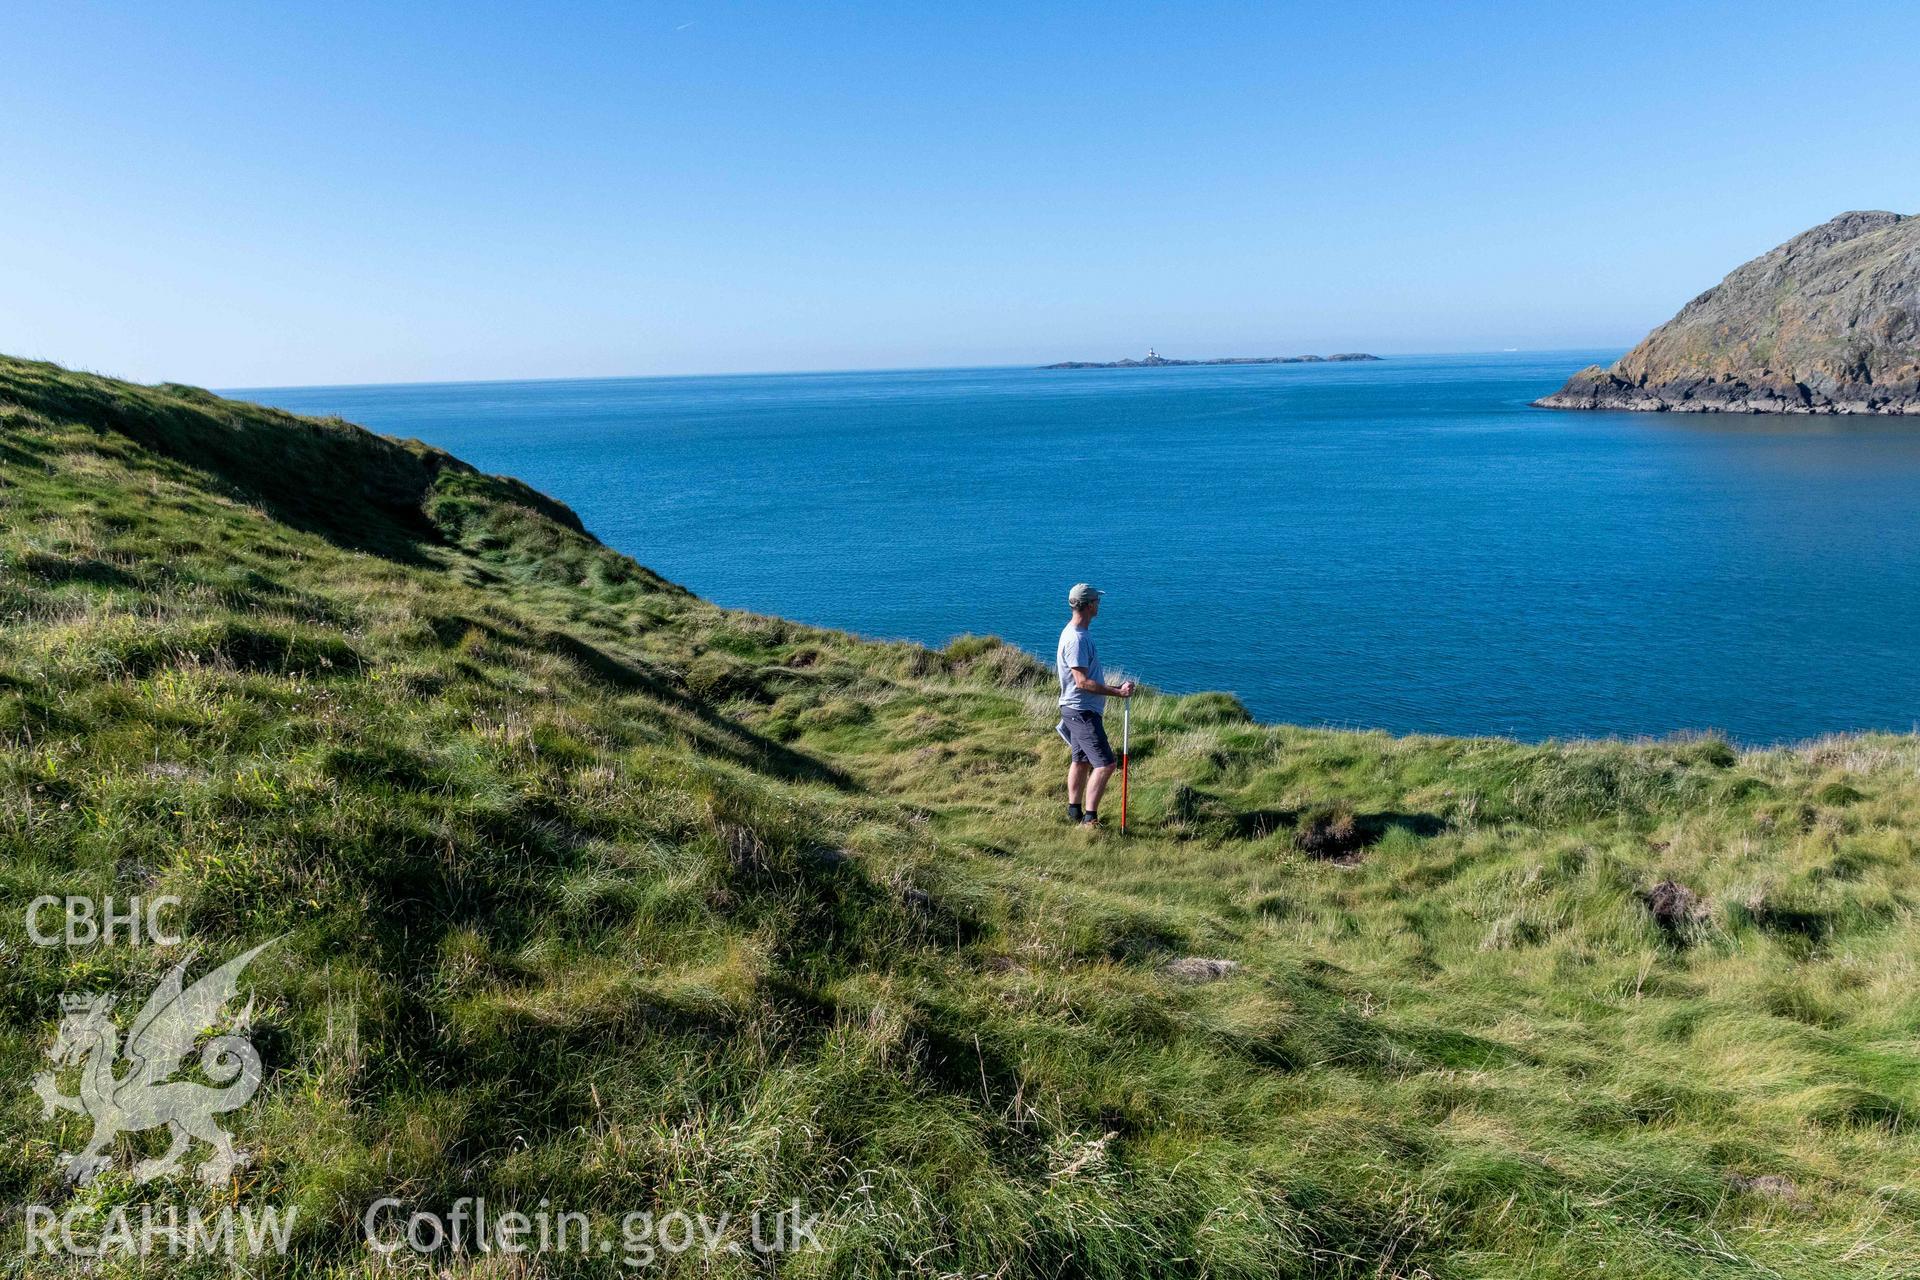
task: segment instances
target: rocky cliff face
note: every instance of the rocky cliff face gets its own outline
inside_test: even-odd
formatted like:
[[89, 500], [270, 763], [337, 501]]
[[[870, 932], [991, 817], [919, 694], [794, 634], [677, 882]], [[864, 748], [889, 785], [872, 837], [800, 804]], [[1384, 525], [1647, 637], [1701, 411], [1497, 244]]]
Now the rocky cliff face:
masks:
[[1805, 413], [1920, 414], [1920, 217], [1876, 211], [1846, 213], [1745, 264], [1689, 304], [1609, 369], [1590, 366], [1537, 405], [1550, 408]]

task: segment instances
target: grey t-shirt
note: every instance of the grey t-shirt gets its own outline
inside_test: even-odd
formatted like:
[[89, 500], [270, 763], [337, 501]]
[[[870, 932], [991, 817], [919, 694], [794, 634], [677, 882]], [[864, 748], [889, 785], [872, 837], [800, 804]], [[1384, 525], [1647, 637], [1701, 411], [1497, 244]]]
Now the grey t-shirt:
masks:
[[1070, 622], [1062, 631], [1057, 648], [1056, 667], [1061, 689], [1059, 704], [1062, 708], [1078, 709], [1098, 713], [1104, 712], [1105, 696], [1081, 690], [1074, 681], [1072, 668], [1081, 667], [1094, 682], [1105, 683], [1096, 648], [1086, 628]]

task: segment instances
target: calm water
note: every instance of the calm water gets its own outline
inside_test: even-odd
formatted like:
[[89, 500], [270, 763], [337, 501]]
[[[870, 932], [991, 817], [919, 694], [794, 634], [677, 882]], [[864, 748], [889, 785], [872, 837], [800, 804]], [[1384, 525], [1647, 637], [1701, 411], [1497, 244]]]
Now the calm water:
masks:
[[1532, 738], [1718, 729], [1753, 742], [1920, 723], [1920, 423], [1553, 413], [1526, 408], [1577, 367], [1615, 352], [1397, 358], [1383, 364], [1051, 372], [1009, 369], [253, 390], [244, 395], [299, 411], [329, 413], [445, 447], [487, 470], [514, 474], [571, 504], [603, 540], [718, 602], [881, 636], [940, 643], [960, 632], [998, 633], [1050, 658], [1068, 584], [1089, 578], [1111, 592], [1097, 630], [1106, 663], [1171, 690], [1232, 689], [1263, 719]]

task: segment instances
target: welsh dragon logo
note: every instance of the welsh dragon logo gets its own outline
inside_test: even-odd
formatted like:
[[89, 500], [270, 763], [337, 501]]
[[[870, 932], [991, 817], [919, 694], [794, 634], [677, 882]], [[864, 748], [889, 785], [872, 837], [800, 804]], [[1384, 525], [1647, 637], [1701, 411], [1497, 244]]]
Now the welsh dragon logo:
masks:
[[[90, 1116], [95, 1127], [85, 1149], [60, 1157], [68, 1180], [83, 1184], [113, 1163], [112, 1149], [116, 1136], [168, 1126], [172, 1140], [164, 1155], [135, 1163], [131, 1175], [141, 1183], [176, 1172], [194, 1139], [213, 1148], [197, 1171], [198, 1179], [212, 1186], [223, 1182], [247, 1159], [214, 1117], [243, 1107], [262, 1083], [262, 1060], [248, 1038], [253, 1000], [199, 1053], [200, 1069], [212, 1085], [173, 1077], [188, 1069], [188, 1058], [201, 1034], [215, 1027], [237, 994], [240, 975], [271, 941], [238, 956], [186, 987], [183, 979], [192, 954], [175, 966], [150, 996], [128, 1030], [123, 1053], [119, 1032], [110, 1017], [115, 997], [104, 995], [62, 995], [63, 1020], [48, 1055], [56, 1067], [37, 1076], [33, 1086], [49, 1118], [59, 1109]], [[58, 1073], [77, 1067], [80, 1071], [78, 1096], [60, 1093]]]

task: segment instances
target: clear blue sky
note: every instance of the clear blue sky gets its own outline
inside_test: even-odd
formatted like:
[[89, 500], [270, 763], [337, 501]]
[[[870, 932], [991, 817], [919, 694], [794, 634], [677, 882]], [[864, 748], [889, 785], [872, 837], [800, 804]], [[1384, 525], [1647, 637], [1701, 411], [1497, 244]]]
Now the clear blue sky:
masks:
[[352, 3], [10, 4], [0, 94], [0, 349], [135, 377], [230, 385], [1012, 363], [1160, 351], [1188, 355], [1623, 346], [1742, 260], [1848, 207], [1920, 211], [1920, 5], [1888, 4], [831, 4], [661, 2], [559, 5]]

